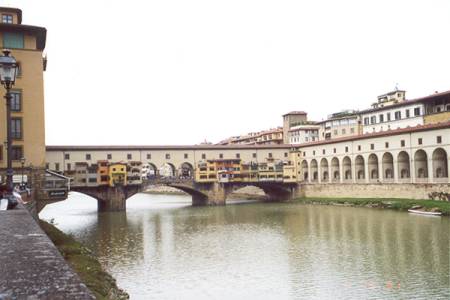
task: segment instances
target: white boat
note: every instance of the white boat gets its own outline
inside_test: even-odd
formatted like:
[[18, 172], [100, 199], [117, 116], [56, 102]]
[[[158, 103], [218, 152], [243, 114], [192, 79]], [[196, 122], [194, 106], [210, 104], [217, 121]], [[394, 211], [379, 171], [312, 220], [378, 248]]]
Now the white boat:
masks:
[[435, 212], [425, 211], [413, 209], [408, 209], [408, 212], [413, 213], [425, 215], [437, 216], [441, 216], [443, 214], [440, 212]]

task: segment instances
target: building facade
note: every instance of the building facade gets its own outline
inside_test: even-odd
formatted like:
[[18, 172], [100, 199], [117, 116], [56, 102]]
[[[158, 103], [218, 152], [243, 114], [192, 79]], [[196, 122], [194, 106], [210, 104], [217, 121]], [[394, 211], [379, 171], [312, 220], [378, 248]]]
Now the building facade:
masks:
[[[13, 139], [12, 150], [13, 168], [21, 168], [21, 158], [25, 159], [25, 166], [45, 167], [45, 135], [44, 100], [43, 73], [46, 67], [46, 60], [43, 56], [46, 40], [46, 28], [22, 24], [22, 10], [13, 8], [0, 7], [1, 22], [0, 27], [0, 41], [2, 49], [9, 49], [17, 61], [19, 66], [16, 82], [11, 91], [12, 95], [12, 122], [11, 126]], [[6, 168], [6, 150], [2, 142], [0, 146], [0, 168]], [[3, 103], [0, 107], [0, 114], [5, 121], [6, 107], [3, 101], [5, 90], [1, 87], [0, 96]], [[0, 126], [0, 141], [6, 141], [6, 126], [3, 122]]]

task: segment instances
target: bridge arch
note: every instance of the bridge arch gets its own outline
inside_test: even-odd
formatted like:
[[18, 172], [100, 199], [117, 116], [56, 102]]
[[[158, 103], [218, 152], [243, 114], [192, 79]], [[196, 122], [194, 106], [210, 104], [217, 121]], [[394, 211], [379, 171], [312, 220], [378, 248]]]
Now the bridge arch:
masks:
[[433, 174], [434, 178], [447, 178], [448, 176], [448, 160], [446, 151], [442, 148], [438, 148], [433, 151], [432, 157], [433, 169]]
[[352, 168], [351, 164], [352, 164], [350, 157], [346, 156], [343, 159], [342, 163], [343, 171], [343, 175], [345, 180], [351, 180], [352, 178]]
[[168, 177], [168, 178], [177, 176], [176, 175], [176, 169], [174, 165], [172, 163], [166, 162], [159, 168], [159, 175], [163, 177]]
[[316, 159], [312, 159], [310, 164], [311, 172], [311, 181], [316, 182], [318, 181], [318, 165]]
[[409, 154], [405, 151], [401, 151], [398, 155], [397, 161], [398, 167], [398, 174], [400, 179], [403, 179], [410, 178], [410, 159]]
[[369, 178], [372, 180], [378, 180], [379, 176], [378, 162], [378, 158], [376, 154], [372, 153], [373, 154], [370, 154], [368, 158], [368, 162]]
[[194, 168], [191, 163], [187, 162], [185, 162], [180, 165], [178, 174], [180, 178], [185, 179], [189, 179], [193, 178], [194, 174]]

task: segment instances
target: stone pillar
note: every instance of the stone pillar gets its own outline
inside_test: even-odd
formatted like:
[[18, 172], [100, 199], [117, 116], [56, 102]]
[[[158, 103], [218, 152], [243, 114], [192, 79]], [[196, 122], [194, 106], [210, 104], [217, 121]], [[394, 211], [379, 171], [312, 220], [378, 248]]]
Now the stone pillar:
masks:
[[98, 212], [121, 211], [126, 211], [126, 204], [127, 194], [124, 186], [115, 186], [113, 187], [108, 187], [105, 191], [101, 196], [97, 198], [98, 204]]
[[383, 166], [382, 159], [378, 158], [378, 180], [379, 182], [383, 182], [385, 181], [384, 179], [385, 173], [384, 175]]
[[[428, 183], [434, 183], [433, 160], [432, 158], [428, 158], [427, 162], [428, 176]], [[427, 153], [428, 157], [431, 157], [428, 155]]]
[[345, 177], [345, 174], [343, 174], [343, 165], [342, 160], [339, 164], [339, 182], [342, 184]]
[[[207, 192], [207, 196], [206, 205], [225, 205], [227, 196], [231, 191], [232, 190], [231, 186], [232, 185], [228, 186], [223, 183], [214, 182], [211, 186], [210, 188]], [[193, 200], [195, 200], [194, 197]]]
[[399, 183], [399, 175], [398, 160], [396, 156], [395, 158], [394, 156], [393, 161], [394, 183]]
[[413, 158], [410, 153], [410, 166], [409, 164], [410, 170], [410, 177], [411, 183], [416, 183], [416, 176], [415, 163]]
[[369, 163], [368, 158], [364, 160], [364, 165], [365, 163], [364, 167], [365, 179], [365, 183], [369, 183], [370, 178], [369, 175]]

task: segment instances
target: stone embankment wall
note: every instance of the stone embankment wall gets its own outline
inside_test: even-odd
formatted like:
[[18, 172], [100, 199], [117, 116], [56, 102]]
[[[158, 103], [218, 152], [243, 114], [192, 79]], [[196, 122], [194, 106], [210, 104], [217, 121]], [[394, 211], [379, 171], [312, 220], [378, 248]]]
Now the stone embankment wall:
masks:
[[433, 192], [439, 192], [450, 193], [450, 184], [389, 184], [383, 183], [385, 184], [299, 184], [299, 197], [305, 197], [309, 198], [314, 197], [325, 197], [348, 198], [393, 198], [416, 199], [429, 199], [429, 194]]
[[78, 276], [66, 262], [57, 249], [30, 214], [20, 203], [17, 208], [12, 210], [0, 211], [0, 299], [95, 299], [94, 295], [88, 289]]

